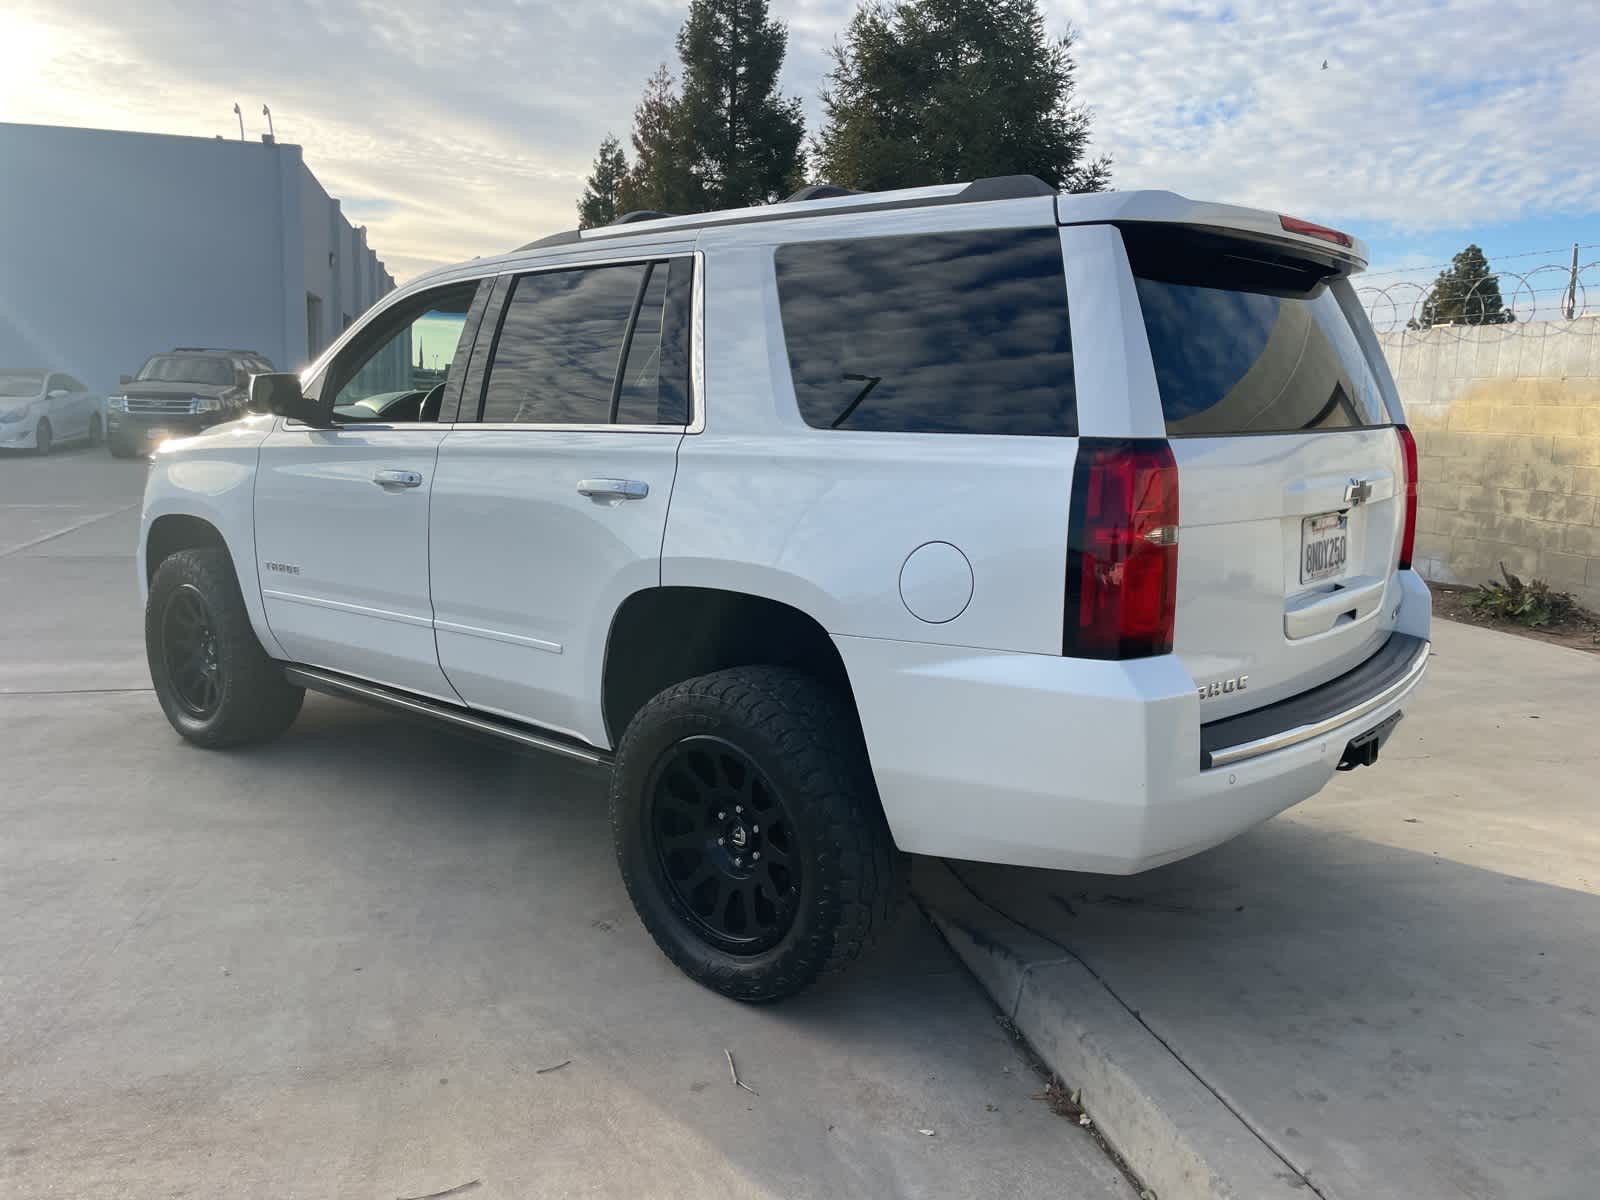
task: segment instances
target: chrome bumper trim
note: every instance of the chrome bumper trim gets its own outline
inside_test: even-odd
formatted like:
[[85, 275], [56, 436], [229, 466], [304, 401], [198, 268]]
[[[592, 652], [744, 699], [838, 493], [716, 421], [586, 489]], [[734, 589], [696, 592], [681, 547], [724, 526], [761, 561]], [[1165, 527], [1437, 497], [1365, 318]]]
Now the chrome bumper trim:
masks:
[[1261, 738], [1212, 751], [1210, 758], [1210, 769], [1231, 766], [1252, 758], [1294, 746], [1330, 733], [1402, 697], [1414, 688], [1424, 674], [1431, 649], [1431, 641], [1424, 641], [1413, 656], [1401, 677], [1380, 691], [1345, 710], [1315, 722], [1301, 725]]

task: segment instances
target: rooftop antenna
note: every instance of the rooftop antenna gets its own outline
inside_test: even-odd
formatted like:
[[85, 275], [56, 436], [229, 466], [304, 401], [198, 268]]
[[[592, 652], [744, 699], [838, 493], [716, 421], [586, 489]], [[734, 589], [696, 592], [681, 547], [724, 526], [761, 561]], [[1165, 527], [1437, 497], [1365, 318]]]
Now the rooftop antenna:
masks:
[[236, 101], [233, 105], [233, 111], [238, 118], [241, 142], [245, 141], [245, 135], [241, 108]]
[[275, 131], [273, 127], [272, 117], [269, 105], [263, 104], [262, 109], [262, 114], [266, 117], [269, 128], [268, 133], [269, 139], [275, 142]]

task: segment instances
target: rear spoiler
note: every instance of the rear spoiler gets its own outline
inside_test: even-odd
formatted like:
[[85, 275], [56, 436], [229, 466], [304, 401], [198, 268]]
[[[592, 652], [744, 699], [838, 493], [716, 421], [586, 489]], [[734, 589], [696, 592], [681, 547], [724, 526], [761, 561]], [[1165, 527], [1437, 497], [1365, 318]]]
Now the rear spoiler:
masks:
[[1360, 238], [1297, 218], [1253, 208], [1197, 201], [1166, 190], [1072, 194], [1059, 194], [1056, 199], [1057, 220], [1059, 225], [1152, 223], [1182, 226], [1291, 249], [1315, 261], [1326, 263], [1343, 276], [1363, 271], [1368, 265], [1368, 249]]

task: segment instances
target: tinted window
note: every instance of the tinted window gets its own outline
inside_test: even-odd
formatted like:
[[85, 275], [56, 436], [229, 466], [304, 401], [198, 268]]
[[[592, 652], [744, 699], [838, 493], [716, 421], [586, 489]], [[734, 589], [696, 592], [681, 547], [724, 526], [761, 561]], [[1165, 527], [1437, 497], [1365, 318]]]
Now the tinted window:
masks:
[[87, 390], [84, 385], [75, 378], [67, 375], [62, 375], [58, 377], [58, 386], [63, 386], [75, 392], [83, 392]]
[[1060, 241], [1054, 229], [992, 231], [791, 244], [776, 251], [776, 266], [781, 315], [800, 415], [813, 427], [854, 430], [1005, 434], [1072, 435], [1076, 433], [1072, 355]]
[[625, 362], [618, 395], [616, 421], [623, 424], [686, 424], [689, 419], [689, 330], [693, 261], [686, 258], [652, 264]]
[[482, 414], [482, 421], [551, 424], [604, 424], [610, 420], [612, 395], [629, 321], [647, 265], [645, 263], [549, 272], [518, 277], [508, 300], [489, 367]]
[[1291, 267], [1274, 273], [1258, 248], [1201, 243], [1197, 248], [1162, 238], [1126, 234], [1169, 435], [1204, 435], [1287, 432], [1369, 426], [1387, 421], [1381, 391], [1346, 315], [1319, 275], [1296, 277]]

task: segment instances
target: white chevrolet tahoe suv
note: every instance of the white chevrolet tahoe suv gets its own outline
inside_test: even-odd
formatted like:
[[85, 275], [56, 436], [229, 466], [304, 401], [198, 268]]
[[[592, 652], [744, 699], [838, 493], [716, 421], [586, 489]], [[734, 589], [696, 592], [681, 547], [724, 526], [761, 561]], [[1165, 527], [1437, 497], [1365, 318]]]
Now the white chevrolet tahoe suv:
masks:
[[152, 459], [139, 550], [149, 661], [160, 704], [184, 738], [217, 747], [271, 738], [292, 724], [306, 687], [360, 699], [609, 768], [615, 855], [642, 920], [668, 957], [699, 982], [744, 1001], [780, 999], [857, 956], [905, 886], [905, 852], [1108, 873], [1133, 873], [1210, 847], [1318, 792], [1336, 769], [1372, 763], [1426, 667], [1431, 598], [1412, 566], [1417, 460], [1390, 374], [1349, 282], [1365, 252], [1349, 235], [1292, 218], [1150, 191], [1065, 196], [1026, 176], [871, 195], [815, 186], [779, 205], [695, 216], [638, 215], [427, 275], [388, 295], [302, 374], [254, 377], [255, 415], [162, 446]]

